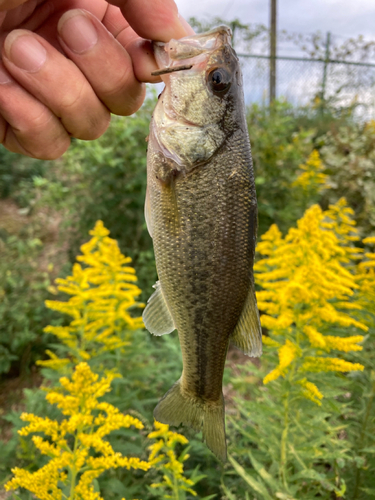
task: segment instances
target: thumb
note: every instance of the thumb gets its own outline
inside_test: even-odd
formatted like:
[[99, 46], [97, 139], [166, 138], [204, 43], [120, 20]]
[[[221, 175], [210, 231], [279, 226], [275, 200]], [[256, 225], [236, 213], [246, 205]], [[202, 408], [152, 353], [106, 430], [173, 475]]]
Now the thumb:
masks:
[[110, 3], [119, 7], [127, 21], [133, 29], [140, 37], [158, 41], [167, 42], [172, 38], [180, 38], [194, 33], [192, 29], [185, 20], [179, 16], [176, 3], [172, 0], [109, 0]]

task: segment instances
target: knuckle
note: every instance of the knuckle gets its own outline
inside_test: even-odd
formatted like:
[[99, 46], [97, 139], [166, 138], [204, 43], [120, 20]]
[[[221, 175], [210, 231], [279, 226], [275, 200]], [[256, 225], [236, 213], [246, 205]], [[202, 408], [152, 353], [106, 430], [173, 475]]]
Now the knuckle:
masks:
[[34, 115], [28, 124], [26, 130], [23, 132], [30, 135], [40, 135], [45, 133], [53, 127], [53, 122], [55, 121], [55, 117], [54, 117], [49, 109], [43, 106], [38, 113]]
[[123, 94], [128, 88], [128, 87], [133, 86], [134, 75], [133, 74], [132, 69], [124, 67], [120, 73], [113, 74], [111, 78], [106, 80], [102, 85], [103, 85], [100, 91], [103, 97], [111, 97]]
[[87, 118], [86, 122], [79, 133], [73, 135], [76, 137], [83, 140], [93, 140], [97, 139], [105, 133], [109, 126], [111, 118], [111, 116], [108, 110], [105, 110], [105, 112], [98, 115], [93, 115]]
[[35, 138], [28, 137], [20, 134], [15, 130], [8, 126], [3, 144], [9, 151], [42, 160], [54, 160], [58, 158], [68, 149], [70, 142], [69, 136], [51, 137], [48, 138], [44, 137], [42, 141], [35, 140]]
[[54, 138], [53, 142], [43, 142], [39, 144], [34, 142], [30, 145], [28, 140], [27, 143], [23, 142], [22, 145], [26, 152], [27, 151], [28, 155], [34, 158], [44, 160], [55, 160], [61, 157], [69, 147], [70, 143], [69, 136], [67, 141], [65, 137], [61, 137], [59, 138]]
[[48, 110], [44, 110], [35, 117], [29, 127], [25, 130], [21, 130], [13, 129], [19, 141], [29, 156], [44, 160], [53, 160], [59, 158], [68, 148], [70, 144], [70, 137], [61, 125]]
[[60, 101], [57, 106], [59, 109], [59, 113], [62, 117], [65, 113], [73, 111], [74, 113], [74, 108], [79, 107], [81, 102], [85, 99], [85, 95], [87, 91], [86, 86], [84, 81], [78, 81], [74, 86], [69, 92], [62, 93], [60, 97]]
[[76, 138], [84, 140], [93, 140], [101, 136], [108, 128], [110, 121], [110, 112], [100, 100], [86, 82], [80, 82], [72, 91], [67, 93], [61, 97], [57, 113], [66, 129]]
[[70, 139], [67, 135], [64, 137], [55, 138], [50, 142], [44, 142], [39, 145], [33, 143], [32, 149], [25, 148], [33, 158], [44, 160], [55, 160], [61, 157], [70, 146]]

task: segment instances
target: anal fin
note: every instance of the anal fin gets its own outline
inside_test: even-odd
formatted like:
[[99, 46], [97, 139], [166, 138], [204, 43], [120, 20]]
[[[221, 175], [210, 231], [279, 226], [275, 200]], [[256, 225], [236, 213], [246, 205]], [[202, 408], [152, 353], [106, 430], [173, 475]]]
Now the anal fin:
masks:
[[143, 313], [142, 317], [147, 330], [151, 333], [158, 336], [171, 333], [176, 328], [166, 302], [161, 288], [160, 281], [157, 281], [154, 287], [156, 291], [152, 295], [149, 299]]
[[241, 315], [230, 340], [232, 344], [238, 348], [245, 354], [252, 357], [259, 357], [262, 353], [262, 332], [260, 322], [258, 309], [253, 285], [251, 285]]

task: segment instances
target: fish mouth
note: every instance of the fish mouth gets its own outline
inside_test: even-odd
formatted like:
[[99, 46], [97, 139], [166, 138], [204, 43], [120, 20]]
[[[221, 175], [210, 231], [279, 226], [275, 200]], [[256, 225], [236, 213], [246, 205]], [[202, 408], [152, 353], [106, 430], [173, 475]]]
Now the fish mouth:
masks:
[[152, 74], [154, 76], [166, 75], [178, 71], [186, 70], [194, 68], [199, 69], [200, 63], [206, 59], [208, 53], [212, 52], [224, 45], [231, 45], [231, 31], [229, 27], [222, 25], [202, 34], [188, 36], [178, 40], [172, 38], [168, 43], [160, 42], [153, 42], [154, 52], [157, 64], [160, 69]]
[[152, 76], [159, 76], [161, 75], [170, 73], [184, 70], [188, 70], [192, 68], [194, 66], [192, 65], [181, 65], [183, 66], [178, 66], [174, 67], [164, 68], [151, 73]]

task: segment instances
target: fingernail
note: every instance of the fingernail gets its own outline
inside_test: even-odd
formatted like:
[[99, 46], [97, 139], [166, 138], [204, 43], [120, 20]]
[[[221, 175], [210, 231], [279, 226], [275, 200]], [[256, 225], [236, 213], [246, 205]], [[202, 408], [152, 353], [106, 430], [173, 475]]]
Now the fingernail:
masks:
[[6, 84], [11, 82], [12, 80], [10, 76], [1, 63], [0, 64], [0, 84]]
[[47, 57], [47, 53], [45, 48], [32, 36], [25, 34], [25, 30], [14, 30], [9, 34], [5, 40], [4, 47], [5, 53], [9, 60], [21, 69], [31, 73], [36, 72], [42, 67]]
[[72, 51], [78, 54], [83, 54], [95, 45], [99, 39], [95, 28], [87, 16], [78, 10], [66, 12], [60, 19], [57, 28], [62, 39]]

